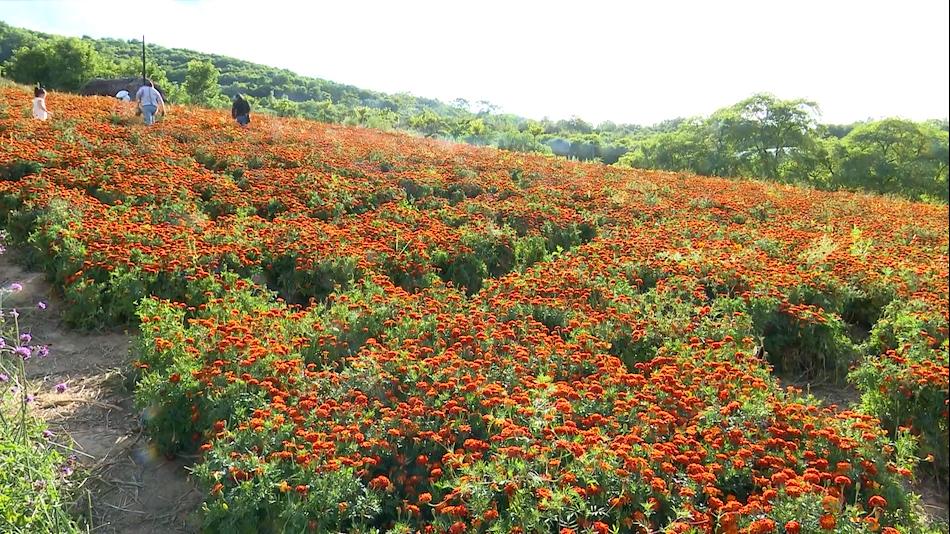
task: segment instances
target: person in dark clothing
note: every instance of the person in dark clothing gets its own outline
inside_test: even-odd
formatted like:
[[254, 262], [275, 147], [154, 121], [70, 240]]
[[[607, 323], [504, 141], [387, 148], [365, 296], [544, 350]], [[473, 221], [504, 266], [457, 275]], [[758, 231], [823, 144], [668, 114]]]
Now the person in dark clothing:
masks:
[[235, 94], [233, 101], [232, 110], [231, 109], [232, 117], [243, 127], [250, 123], [250, 104], [239, 94]]

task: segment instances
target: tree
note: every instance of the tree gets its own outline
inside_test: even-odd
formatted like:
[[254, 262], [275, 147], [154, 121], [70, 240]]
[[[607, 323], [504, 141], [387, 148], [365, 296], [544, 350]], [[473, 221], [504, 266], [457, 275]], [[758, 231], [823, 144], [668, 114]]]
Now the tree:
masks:
[[632, 167], [671, 170], [688, 170], [701, 174], [713, 175], [728, 165], [720, 161], [724, 155], [717, 150], [715, 138], [712, 134], [707, 121], [698, 118], [680, 121], [675, 130], [661, 132], [636, 141], [629, 152], [619, 158], [618, 164]]
[[807, 145], [817, 126], [818, 107], [816, 103], [801, 99], [791, 100], [780, 100], [770, 94], [757, 94], [730, 107], [715, 112], [710, 120], [724, 143], [729, 144], [740, 162], [740, 174], [778, 179], [781, 164], [797, 151]]
[[489, 115], [498, 111], [499, 107], [489, 101], [485, 100], [479, 100], [476, 104], [478, 108], [477, 114], [481, 116], [484, 115]]
[[[118, 77], [142, 77], [142, 65], [140, 57], [129, 57], [110, 67], [110, 71]], [[163, 86], [168, 83], [168, 78], [166, 72], [157, 65], [154, 60], [149, 59], [146, 63], [146, 77], [151, 80], [157, 85]]]
[[496, 140], [495, 144], [498, 148], [506, 150], [522, 152], [534, 152], [550, 154], [552, 151], [550, 147], [537, 141], [532, 135], [514, 130], [509, 130], [500, 134]]
[[343, 121], [345, 111], [328, 99], [321, 101], [315, 101], [309, 100], [300, 104], [301, 113], [306, 117], [315, 120], [328, 123], [335, 123]]
[[357, 106], [351, 109], [342, 120], [343, 123], [349, 125], [356, 125], [383, 130], [387, 130], [391, 129], [399, 117], [392, 111], [386, 108], [376, 108], [365, 106]]
[[484, 122], [481, 118], [468, 116], [449, 122], [451, 136], [457, 139], [473, 139], [484, 134], [486, 129]]
[[32, 32], [10, 26], [0, 21], [0, 63], [3, 63], [10, 59], [15, 52], [23, 47], [29, 47], [36, 43], [38, 39]]
[[265, 101], [265, 106], [273, 110], [278, 116], [285, 117], [297, 117], [300, 113], [299, 104], [286, 98], [287, 97], [275, 98], [271, 97]]
[[430, 109], [427, 109], [422, 112], [414, 115], [409, 118], [409, 125], [413, 128], [422, 133], [427, 137], [433, 137], [437, 135], [444, 134], [448, 129], [445, 119]]
[[779, 169], [779, 174], [785, 181], [808, 184], [819, 188], [834, 189], [840, 172], [840, 167], [843, 151], [841, 140], [829, 132], [827, 135], [817, 136], [799, 150], [792, 154], [782, 165]]
[[858, 125], [842, 141], [844, 152], [841, 158], [841, 169], [838, 183], [844, 187], [869, 189], [886, 193], [897, 193], [918, 198], [927, 197], [948, 200], [948, 133], [933, 125], [892, 118]]
[[449, 104], [453, 107], [466, 112], [470, 111], [471, 104], [467, 99], [461, 98], [456, 98]]
[[187, 70], [185, 76], [184, 88], [192, 103], [206, 105], [213, 101], [220, 92], [218, 85], [219, 71], [210, 60], [190, 60], [187, 65]]
[[74, 38], [57, 38], [42, 41], [18, 49], [7, 63], [7, 72], [15, 81], [26, 84], [39, 84], [52, 89], [76, 91], [88, 80], [103, 72], [105, 65], [100, 56], [88, 42]]
[[537, 137], [543, 134], [545, 130], [544, 126], [541, 122], [534, 120], [529, 119], [522, 123], [519, 127], [519, 131], [526, 132], [535, 137]]

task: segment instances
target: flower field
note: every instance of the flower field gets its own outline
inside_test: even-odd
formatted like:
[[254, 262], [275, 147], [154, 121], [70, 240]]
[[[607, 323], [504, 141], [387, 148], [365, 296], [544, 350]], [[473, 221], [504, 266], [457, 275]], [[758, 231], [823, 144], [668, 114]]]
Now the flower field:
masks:
[[[152, 438], [166, 454], [198, 453], [194, 474], [207, 494], [202, 519], [208, 532], [880, 532], [920, 532], [923, 527], [904, 483], [917, 469], [946, 480], [948, 466], [948, 208], [873, 196], [813, 191], [771, 184], [632, 170], [425, 140], [399, 134], [261, 116], [245, 131], [219, 111], [176, 107], [166, 120], [146, 130], [113, 100], [51, 94], [47, 102], [57, 115], [47, 124], [27, 118], [30, 96], [17, 87], [0, 87], [0, 217], [28, 264], [43, 270], [62, 288], [67, 320], [77, 328], [136, 323], [137, 399]], [[775, 375], [851, 383], [861, 392], [860, 406], [831, 408], [780, 381]]]

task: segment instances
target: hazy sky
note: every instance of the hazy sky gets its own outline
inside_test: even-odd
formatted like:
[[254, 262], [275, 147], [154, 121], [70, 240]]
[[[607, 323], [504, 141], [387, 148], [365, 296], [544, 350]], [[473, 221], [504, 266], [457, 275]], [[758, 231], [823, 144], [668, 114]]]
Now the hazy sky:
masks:
[[12, 25], [64, 35], [145, 39], [157, 44], [231, 56], [365, 88], [393, 93], [402, 91], [448, 101], [458, 97], [491, 101], [505, 111], [530, 117], [558, 119], [576, 115], [595, 123], [604, 120], [648, 124], [673, 117], [706, 114], [758, 92], [771, 92], [782, 98], [808, 98], [820, 103], [823, 122], [843, 122], [888, 116], [922, 119], [947, 117], [950, 94], [948, 0], [854, 1], [592, 1], [379, 1], [256, 1], [40, 1], [0, 0], [0, 19]]

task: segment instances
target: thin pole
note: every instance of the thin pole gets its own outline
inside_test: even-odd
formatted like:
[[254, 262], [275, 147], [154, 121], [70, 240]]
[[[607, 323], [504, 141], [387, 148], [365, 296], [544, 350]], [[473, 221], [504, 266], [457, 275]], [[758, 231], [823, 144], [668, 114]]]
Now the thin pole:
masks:
[[145, 37], [143, 34], [142, 43], [142, 82], [144, 86], [146, 83], [146, 58], [145, 41]]

